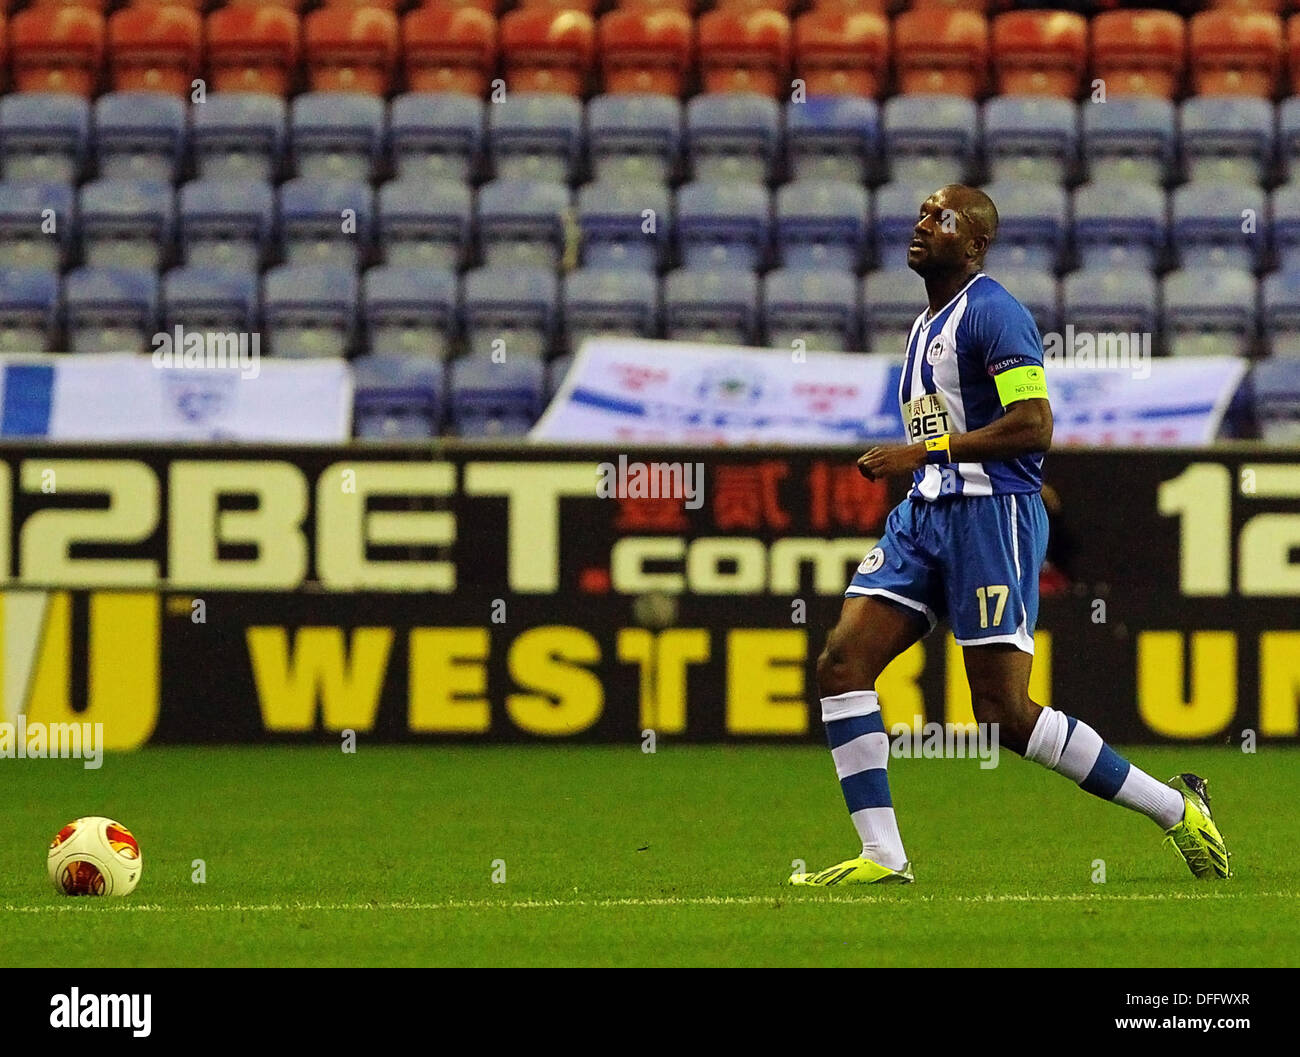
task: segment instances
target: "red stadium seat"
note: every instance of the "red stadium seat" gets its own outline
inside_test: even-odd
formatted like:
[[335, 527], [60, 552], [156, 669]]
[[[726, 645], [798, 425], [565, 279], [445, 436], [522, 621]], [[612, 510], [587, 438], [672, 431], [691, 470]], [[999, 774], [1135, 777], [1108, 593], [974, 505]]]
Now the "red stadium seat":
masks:
[[520, 6], [526, 8], [545, 8], [580, 11], [592, 15], [597, 5], [597, 0], [521, 0]]
[[840, 12], [852, 14], [863, 13], [873, 13], [888, 16], [893, 6], [891, 0], [813, 0], [811, 10], [818, 12]]
[[599, 20], [598, 32], [605, 91], [611, 93], [651, 93], [677, 97], [682, 91], [684, 78], [692, 63], [693, 24], [689, 15], [679, 11], [627, 10], [610, 11]]
[[941, 93], [973, 98], [981, 92], [986, 79], [988, 54], [988, 25], [983, 15], [972, 11], [932, 9], [923, 11], [908, 11], [898, 16], [894, 23], [894, 48], [899, 90], [904, 93]]
[[[36, 0], [28, 6], [35, 7], [73, 7], [103, 13], [110, 5], [109, 0]], [[9, 6], [18, 7], [18, 0], [14, 0]]]
[[321, 8], [310, 13], [305, 21], [304, 42], [310, 87], [314, 91], [343, 91], [382, 95], [387, 92], [398, 53], [398, 25], [396, 16], [390, 11], [374, 8]]
[[372, 8], [390, 11], [396, 11], [399, 6], [405, 6], [400, 0], [324, 0], [323, 6], [333, 8], [353, 9], [360, 8]]
[[1277, 90], [1285, 50], [1283, 27], [1280, 17], [1272, 13], [1217, 10], [1201, 12], [1191, 19], [1189, 49], [1193, 89], [1197, 94], [1236, 95], [1271, 98]]
[[206, 23], [209, 65], [213, 90], [255, 92], [283, 96], [290, 90], [292, 76], [299, 55], [299, 20], [296, 13], [283, 7], [240, 5], [233, 5], [218, 10], [209, 15]]
[[789, 17], [793, 0], [716, 0], [715, 9], [743, 12], [763, 10], [776, 12]]
[[1076, 97], [1087, 68], [1087, 22], [1083, 16], [1071, 12], [1033, 11], [1015, 11], [997, 15], [992, 22], [992, 58], [998, 94], [1011, 94], [1050, 96], [1072, 99]]
[[[137, 7], [158, 6], [177, 6], [186, 8], [200, 13], [206, 5], [206, 0], [128, 0], [127, 6]], [[77, 3], [83, 3], [83, 0], [76, 0]]]
[[705, 92], [754, 92], [769, 96], [788, 93], [791, 31], [789, 19], [780, 13], [762, 10], [749, 12], [715, 10], [701, 16], [698, 21], [700, 66]]
[[5, 79], [4, 75], [8, 69], [8, 31], [6, 13], [0, 11], [0, 92], [5, 88]]
[[470, 8], [480, 10], [495, 17], [499, 12], [499, 0], [422, 0], [415, 9], [430, 9], [459, 10]]
[[494, 15], [466, 5], [460, 8], [424, 7], [410, 12], [403, 18], [402, 31], [408, 89], [417, 92], [450, 92], [481, 96], [487, 91], [497, 58], [497, 23]]
[[989, 0], [910, 0], [909, 9], [918, 11], [929, 10], [960, 10], [969, 11], [981, 14], [986, 14], [990, 6]]
[[1292, 94], [1300, 94], [1300, 15], [1294, 15], [1287, 21], [1287, 40], [1291, 89]]
[[1218, 10], [1253, 11], [1280, 14], [1294, 6], [1289, 0], [1208, 0], [1205, 6], [1210, 9]]
[[250, 7], [257, 8], [276, 7], [295, 12], [300, 12], [303, 7], [307, 6], [307, 0], [227, 0], [222, 9], [233, 7]]
[[505, 15], [500, 21], [500, 38], [508, 90], [558, 93], [581, 95], [594, 64], [596, 39], [594, 20], [584, 11], [536, 7], [518, 9]]
[[113, 13], [108, 22], [109, 61], [113, 87], [116, 91], [150, 91], [178, 95], [189, 95], [192, 82], [199, 74], [202, 48], [202, 20], [194, 10], [175, 6], [143, 6], [125, 8]]
[[104, 49], [105, 21], [101, 14], [74, 7], [37, 7], [26, 9], [14, 15], [9, 28], [9, 37], [14, 83], [18, 91], [67, 93], [87, 97], [94, 93]]
[[1093, 73], [1105, 82], [1107, 96], [1142, 95], [1170, 99], [1178, 92], [1183, 76], [1186, 46], [1184, 20], [1171, 12], [1149, 10], [1104, 12], [1091, 21]]
[[669, 10], [680, 11], [689, 15], [693, 14], [695, 10], [695, 0], [616, 0], [615, 9], [620, 10], [639, 10], [648, 9], [656, 11], [663, 10]]
[[879, 95], [887, 75], [889, 58], [889, 28], [887, 20], [880, 14], [812, 10], [800, 16], [794, 26], [795, 74], [804, 80], [808, 95], [854, 95], [875, 97]]

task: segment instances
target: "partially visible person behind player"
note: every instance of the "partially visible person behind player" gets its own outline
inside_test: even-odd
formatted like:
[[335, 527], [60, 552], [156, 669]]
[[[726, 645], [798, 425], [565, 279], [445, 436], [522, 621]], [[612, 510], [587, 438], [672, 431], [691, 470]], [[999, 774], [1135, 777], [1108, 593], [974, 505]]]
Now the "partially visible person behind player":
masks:
[[911, 473], [914, 483], [908, 497], [888, 515], [884, 537], [859, 566], [817, 666], [823, 720], [846, 804], [862, 842], [861, 854], [822, 871], [791, 875], [790, 884], [909, 883], [915, 878], [901, 839], [887, 781], [888, 743], [874, 686], [886, 665], [947, 617], [961, 646], [977, 722], [997, 725], [1001, 745], [1072, 779], [1087, 792], [1145, 814], [1161, 827], [1196, 877], [1229, 877], [1228, 854], [1211, 814], [1205, 780], [1187, 773], [1162, 784], [1120, 756], [1086, 723], [1030, 700], [1028, 689], [1038, 602], [1039, 571], [1047, 548], [1047, 517], [1041, 497], [1043, 456], [1050, 446], [1053, 421], [1044, 378], [1042, 338], [1025, 307], [980, 269], [999, 224], [995, 205], [982, 190], [950, 184], [925, 200], [908, 249], [908, 266], [924, 280], [929, 307], [918, 316], [910, 332], [899, 394], [909, 444], [874, 447], [857, 461], [862, 474], [872, 479]]

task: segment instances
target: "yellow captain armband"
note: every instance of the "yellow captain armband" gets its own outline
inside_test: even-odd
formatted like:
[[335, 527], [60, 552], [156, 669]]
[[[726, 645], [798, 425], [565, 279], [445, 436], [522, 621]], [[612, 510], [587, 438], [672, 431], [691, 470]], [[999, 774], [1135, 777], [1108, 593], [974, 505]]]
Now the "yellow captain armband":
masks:
[[950, 449], [950, 433], [944, 433], [938, 436], [925, 439], [926, 463], [946, 463], [951, 462]]
[[1036, 365], [1026, 365], [1003, 372], [994, 376], [997, 392], [1004, 408], [1019, 400], [1048, 397], [1043, 367]]

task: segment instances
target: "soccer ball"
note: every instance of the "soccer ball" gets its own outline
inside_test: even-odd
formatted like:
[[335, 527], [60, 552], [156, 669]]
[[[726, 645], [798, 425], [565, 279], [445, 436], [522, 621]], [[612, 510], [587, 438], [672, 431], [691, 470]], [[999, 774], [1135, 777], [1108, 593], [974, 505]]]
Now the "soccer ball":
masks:
[[78, 818], [64, 826], [50, 843], [47, 860], [49, 876], [57, 891], [67, 896], [125, 896], [136, 888], [142, 872], [142, 858], [138, 842], [129, 830], [116, 821], [100, 816]]

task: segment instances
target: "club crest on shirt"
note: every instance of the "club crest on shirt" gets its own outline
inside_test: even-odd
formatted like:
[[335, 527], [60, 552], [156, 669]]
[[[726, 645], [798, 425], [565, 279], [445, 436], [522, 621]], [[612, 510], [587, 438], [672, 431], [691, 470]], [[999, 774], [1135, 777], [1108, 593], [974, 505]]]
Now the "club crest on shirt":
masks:
[[929, 344], [925, 354], [926, 362], [932, 366], [936, 364], [942, 359], [948, 348], [948, 342], [942, 334], [934, 338]]
[[884, 552], [879, 546], [870, 551], [860, 564], [858, 568], [859, 573], [865, 575], [871, 574], [880, 568], [884, 562]]

